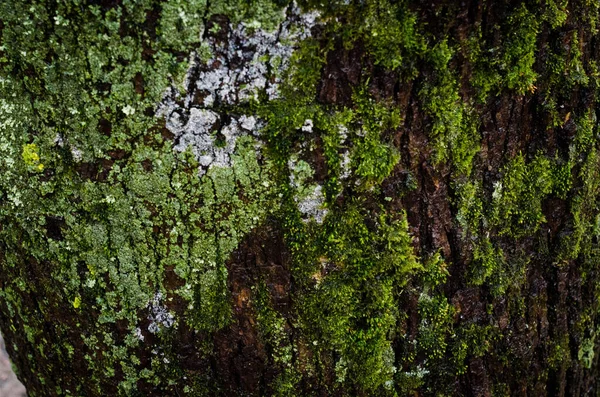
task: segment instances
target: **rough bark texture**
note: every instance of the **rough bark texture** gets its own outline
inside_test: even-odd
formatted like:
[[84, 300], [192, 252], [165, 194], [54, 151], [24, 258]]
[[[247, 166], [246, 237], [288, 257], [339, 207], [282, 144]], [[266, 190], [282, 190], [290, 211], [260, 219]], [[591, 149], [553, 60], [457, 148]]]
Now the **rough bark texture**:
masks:
[[589, 1], [303, 1], [72, 1], [26, 1], [0, 5], [0, 168], [0, 321], [9, 351], [31, 396], [76, 395], [312, 395], [316, 396], [419, 395], [598, 395], [598, 344], [600, 297], [600, 139], [596, 116], [600, 77], [599, 5]]

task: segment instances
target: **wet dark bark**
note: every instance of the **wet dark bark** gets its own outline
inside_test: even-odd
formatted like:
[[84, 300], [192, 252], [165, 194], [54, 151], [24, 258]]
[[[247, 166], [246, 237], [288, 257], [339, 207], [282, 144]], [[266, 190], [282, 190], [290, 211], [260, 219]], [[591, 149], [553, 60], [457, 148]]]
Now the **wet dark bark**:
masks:
[[[422, 257], [440, 251], [450, 264], [450, 275], [443, 292], [457, 311], [453, 325], [455, 329], [472, 324], [494, 326], [499, 332], [498, 337], [487, 341], [492, 347], [482, 357], [468, 356], [464, 374], [449, 377], [444, 367], [453, 365], [450, 352], [435, 368], [426, 386], [413, 395], [433, 395], [443, 390], [454, 395], [474, 396], [517, 395], [583, 396], [598, 394], [598, 345], [594, 344], [592, 361], [587, 367], [581, 360], [581, 343], [596, 331], [582, 326], [591, 312], [595, 316], [597, 304], [599, 275], [597, 265], [587, 263], [586, 254], [558, 263], [562, 240], [573, 232], [572, 201], [585, 178], [576, 182], [574, 190], [565, 198], [551, 195], [543, 201], [544, 222], [535, 233], [518, 238], [495, 235], [494, 245], [504, 251], [507, 261], [528, 259], [522, 278], [510, 282], [519, 288], [495, 297], [489, 285], [473, 286], [468, 277], [473, 261], [472, 246], [457, 223], [457, 201], [452, 164], [435, 164], [429, 144], [430, 119], [423, 110], [417, 87], [437, 72], [424, 70], [415, 80], [407, 82], [399, 75], [375, 65], [360, 44], [346, 50], [339, 44], [328, 54], [315, 100], [325, 104], [351, 106], [353, 89], [365, 75], [369, 76], [369, 93], [378, 98], [391, 98], [404, 116], [404, 123], [392, 136], [401, 153], [401, 161], [382, 185], [382, 196], [395, 196], [414, 180], [417, 188], [384, 204], [387, 210], [407, 212], [416, 252]], [[537, 153], [557, 153], [558, 157], [567, 158], [577, 127], [571, 115], [583, 109], [597, 109], [597, 89], [589, 86], [557, 87], [557, 111], [563, 123], [552, 127], [544, 98], [550, 86], [547, 59], [549, 51], [568, 47], [573, 31], [577, 34], [584, 62], [597, 59], [600, 49], [597, 35], [590, 34], [588, 26], [577, 19], [589, 11], [584, 4], [569, 2], [567, 23], [555, 31], [543, 22], [538, 37], [534, 69], [540, 76], [535, 92], [522, 95], [505, 89], [491, 95], [485, 103], [476, 103], [481, 149], [475, 158], [471, 181], [481, 181], [489, 205], [495, 182], [502, 178], [502, 168], [520, 152], [531, 159]], [[269, 288], [280, 313], [292, 324], [294, 280], [289, 278], [289, 261], [278, 249], [257, 247], [256, 241], [276, 241], [279, 226], [275, 224], [252, 233], [228, 263], [232, 292], [239, 297], [251, 274], [267, 275]], [[445, 34], [460, 43], [479, 26], [489, 39], [506, 16], [510, 7], [518, 7], [519, 2], [436, 2], [414, 5], [413, 9], [435, 34]], [[230, 371], [238, 375], [236, 382], [228, 383], [229, 392], [269, 393], [263, 384], [273, 377], [268, 348], [253, 340], [254, 331], [246, 327], [252, 315], [239, 300], [236, 305], [237, 323], [229, 332], [233, 334], [239, 330], [243, 337], [234, 337], [237, 353], [230, 348], [225, 362], [234, 363], [239, 358], [248, 363], [259, 357], [262, 364], [249, 373], [230, 364]], [[460, 76], [462, 97], [467, 102], [476, 92], [470, 82], [474, 68], [460, 51], [451, 64]], [[404, 296], [402, 309], [406, 314], [405, 329], [408, 335], [419, 333], [418, 296]], [[304, 394], [328, 395], [324, 388], [315, 388], [309, 382], [301, 384]], [[299, 339], [290, 328], [288, 334], [292, 346]], [[334, 376], [321, 378], [322, 384], [335, 384]], [[499, 49], [504, 44], [498, 39], [490, 39]], [[497, 233], [490, 226], [481, 233]], [[589, 249], [597, 250], [595, 239]], [[399, 347], [396, 355], [404, 354]], [[559, 354], [559, 363], [553, 362]]]

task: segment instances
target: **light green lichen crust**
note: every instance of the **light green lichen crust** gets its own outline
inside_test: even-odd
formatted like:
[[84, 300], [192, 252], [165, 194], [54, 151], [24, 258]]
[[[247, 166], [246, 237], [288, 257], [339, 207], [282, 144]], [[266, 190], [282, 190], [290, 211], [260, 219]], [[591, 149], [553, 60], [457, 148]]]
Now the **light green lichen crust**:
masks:
[[[277, 207], [270, 183], [270, 161], [258, 159], [255, 152], [256, 138], [239, 138], [228, 168], [213, 167], [200, 179], [196, 159], [189, 153], [174, 152], [171, 138], [153, 114], [169, 84], [182, 84], [188, 64], [188, 53], [202, 47], [201, 36], [207, 18], [222, 10], [203, 1], [130, 1], [91, 5], [78, 1], [56, 3], [20, 1], [0, 4], [2, 31], [0, 93], [0, 222], [3, 328], [27, 338], [29, 362], [18, 362], [23, 371], [30, 371], [44, 386], [36, 389], [64, 395], [102, 395], [106, 393], [133, 394], [141, 379], [166, 391], [181, 380], [176, 357], [169, 357], [168, 333], [183, 324], [208, 334], [230, 323], [230, 307], [224, 263], [246, 233]], [[269, 13], [255, 14], [256, 7], [229, 2], [239, 11], [247, 9], [255, 22], [273, 23]], [[77, 379], [66, 370], [71, 362], [86, 366], [89, 377]], [[48, 354], [58, 357], [64, 368], [46, 367]], [[143, 349], [150, 354], [150, 361], [139, 354]], [[118, 388], [112, 391], [105, 389], [109, 383]], [[275, 5], [264, 3], [271, 13]], [[65, 340], [62, 345], [50, 341]]]

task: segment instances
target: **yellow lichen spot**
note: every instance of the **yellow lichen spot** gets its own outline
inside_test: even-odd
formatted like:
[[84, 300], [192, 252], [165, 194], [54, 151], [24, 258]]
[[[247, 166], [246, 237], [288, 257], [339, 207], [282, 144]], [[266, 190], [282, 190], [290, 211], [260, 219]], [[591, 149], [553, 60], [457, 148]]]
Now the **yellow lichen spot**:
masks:
[[76, 310], [77, 309], [81, 306], [81, 300], [80, 296], [76, 296], [73, 302], [73, 306]]
[[38, 146], [34, 143], [30, 144], [23, 145], [22, 157], [27, 166], [33, 170], [39, 172], [43, 171], [44, 165], [40, 161], [39, 150]]
[[95, 266], [88, 264], [87, 265], [88, 270], [92, 276], [95, 276], [96, 275], [96, 271]]

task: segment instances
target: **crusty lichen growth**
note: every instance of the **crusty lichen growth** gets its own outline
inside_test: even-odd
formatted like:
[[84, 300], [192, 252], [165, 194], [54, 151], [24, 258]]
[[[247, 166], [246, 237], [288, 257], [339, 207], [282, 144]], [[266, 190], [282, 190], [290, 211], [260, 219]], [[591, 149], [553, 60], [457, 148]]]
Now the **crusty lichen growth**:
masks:
[[[2, 232], [2, 271], [7, 277], [1, 293], [4, 313], [12, 319], [11, 332], [27, 335], [29, 362], [19, 364], [43, 384], [31, 388], [30, 394], [99, 395], [111, 384], [120, 395], [130, 395], [144, 382], [156, 383], [166, 394], [176, 381], [176, 360], [160, 340], [168, 337], [169, 329], [186, 325], [200, 331], [213, 332], [229, 323], [229, 304], [224, 263], [243, 236], [278, 206], [273, 200], [269, 161], [257, 156], [255, 137], [239, 136], [227, 153], [227, 164], [208, 169], [201, 179], [198, 172], [199, 163], [184, 145], [179, 154], [153, 114], [170, 82], [183, 79], [188, 64], [180, 55], [205, 46], [200, 41], [208, 17], [221, 11], [203, 1], [172, 1], [156, 4], [146, 1], [130, 5], [80, 7], [68, 2], [49, 8], [37, 1], [0, 5], [2, 24], [2, 107], [1, 144], [3, 173], [0, 179]], [[50, 352], [73, 364], [72, 376], [45, 359]], [[58, 315], [52, 327], [56, 336], [75, 344], [58, 344], [45, 335], [45, 322]], [[155, 349], [156, 357], [142, 364], [142, 352]], [[265, 2], [273, 13], [285, 14], [281, 8]], [[167, 282], [171, 273], [179, 280], [175, 285]], [[256, 17], [272, 24], [271, 15]], [[29, 293], [40, 297], [37, 305]], [[92, 377], [79, 376], [83, 370]], [[27, 271], [25, 263], [35, 267]], [[33, 280], [25, 274], [37, 274]]]

